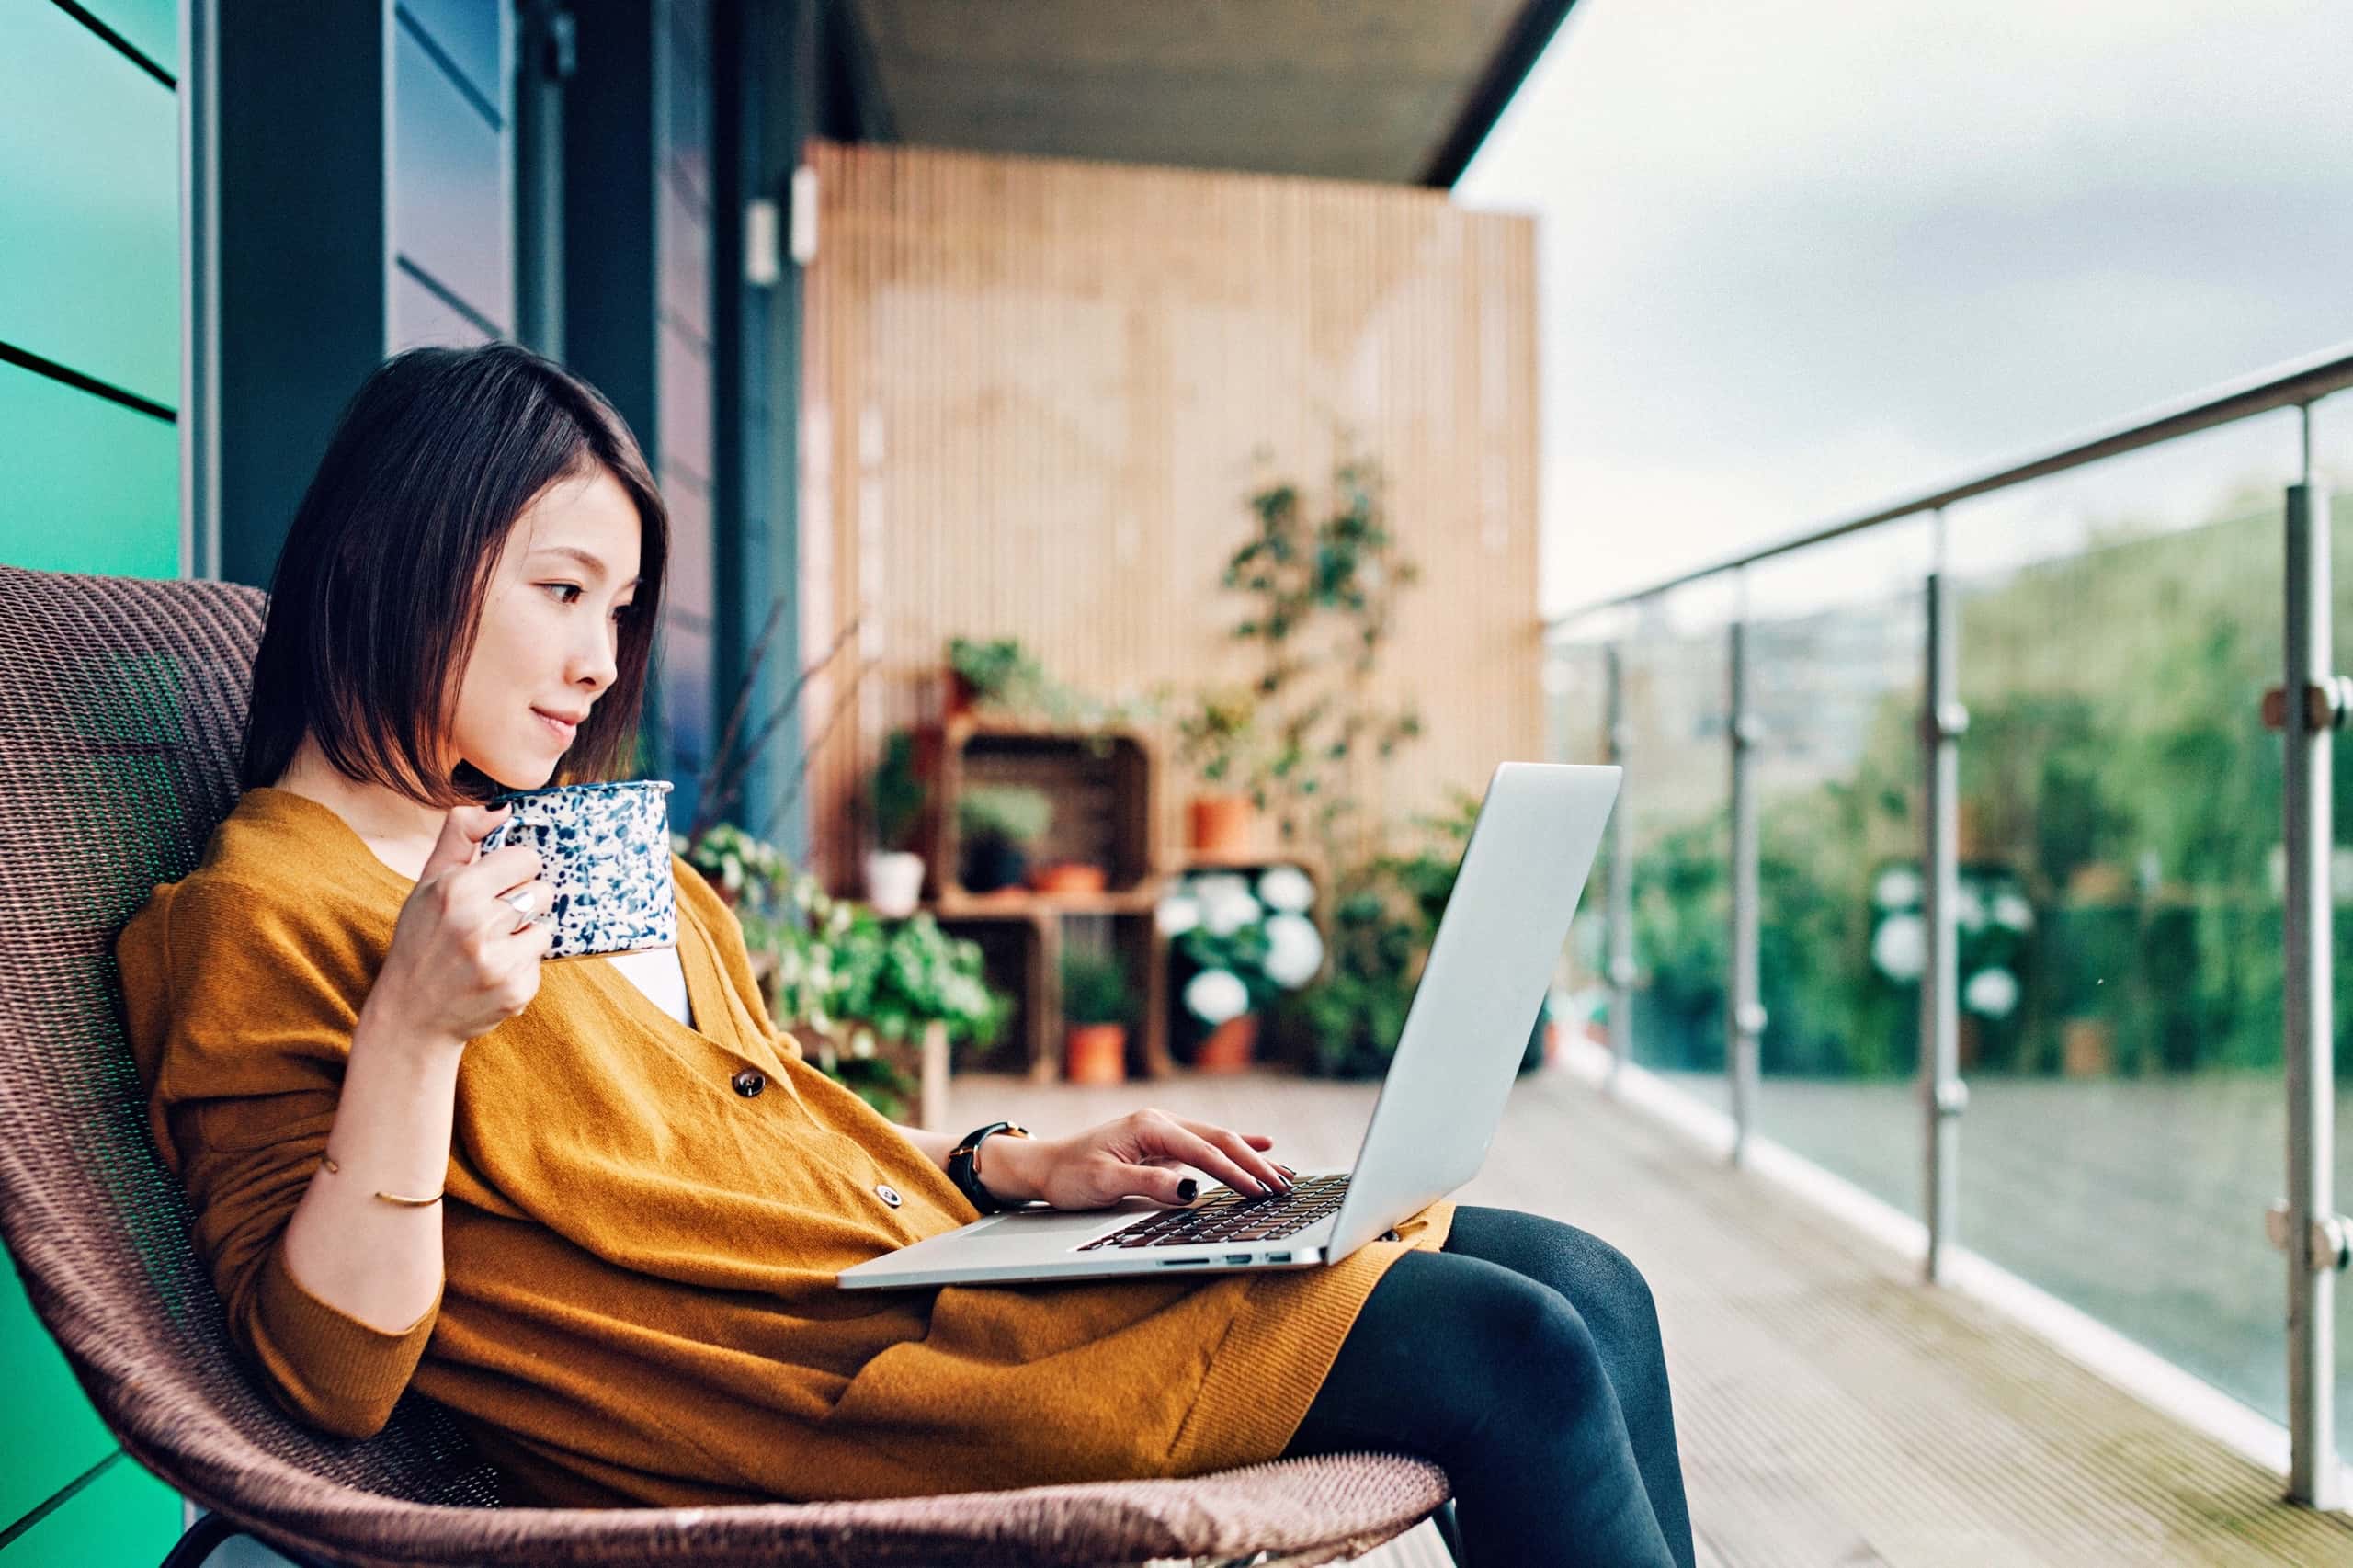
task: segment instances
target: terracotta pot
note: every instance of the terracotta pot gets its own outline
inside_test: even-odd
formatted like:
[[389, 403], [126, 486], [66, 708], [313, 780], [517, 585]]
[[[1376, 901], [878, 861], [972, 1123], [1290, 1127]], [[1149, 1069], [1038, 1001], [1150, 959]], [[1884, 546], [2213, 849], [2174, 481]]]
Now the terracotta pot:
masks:
[[1105, 892], [1108, 876], [1104, 868], [1094, 863], [1067, 861], [1044, 864], [1031, 869], [1029, 879], [1029, 885], [1035, 892], [1052, 894], [1091, 894]]
[[2062, 1026], [2063, 1072], [2070, 1078], [2108, 1077], [2114, 1072], [2114, 1027], [2105, 1018], [2079, 1017], [2064, 1020]]
[[1211, 855], [1238, 855], [1246, 852], [1254, 820], [1254, 807], [1250, 796], [1237, 793], [1197, 794], [1189, 802], [1189, 846], [1195, 851]]
[[2128, 874], [2122, 866], [2105, 862], [2094, 862], [2076, 866], [2068, 878], [2066, 891], [2071, 901], [2080, 903], [2117, 903], [2126, 901], [2129, 885]]
[[945, 712], [947, 718], [953, 719], [972, 712], [978, 702], [976, 690], [964, 676], [951, 668], [948, 672], [949, 679]]
[[1208, 1074], [1233, 1074], [1247, 1070], [1253, 1062], [1259, 1021], [1256, 1013], [1245, 1013], [1215, 1027], [1197, 1048], [1191, 1064], [1196, 1071]]
[[1119, 1023], [1073, 1025], [1066, 1029], [1064, 1075], [1067, 1082], [1083, 1085], [1118, 1084], [1126, 1080], [1126, 1028]]
[[1958, 802], [1958, 849], [1960, 858], [1964, 860], [1983, 859], [1987, 852], [1982, 827], [1983, 816], [1980, 801], [1964, 798]]

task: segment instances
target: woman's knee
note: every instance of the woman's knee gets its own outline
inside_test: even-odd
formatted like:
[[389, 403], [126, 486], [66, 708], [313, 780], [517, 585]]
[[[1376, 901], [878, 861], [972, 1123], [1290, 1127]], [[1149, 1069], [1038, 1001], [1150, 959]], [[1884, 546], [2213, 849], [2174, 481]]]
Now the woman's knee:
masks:
[[1556, 1291], [1529, 1278], [1483, 1259], [1415, 1253], [1400, 1260], [1374, 1290], [1302, 1427], [1301, 1440], [1319, 1449], [1392, 1437], [1444, 1462], [1486, 1452], [1496, 1442], [1574, 1415], [1585, 1403], [1608, 1398], [1608, 1376], [1592, 1333], [1578, 1312]]
[[1636, 1340], [1656, 1340], [1659, 1331], [1655, 1294], [1642, 1269], [1622, 1251], [1589, 1233], [1578, 1231], [1574, 1233], [1582, 1240], [1581, 1254], [1575, 1266], [1582, 1285], [1574, 1299], [1598, 1332], [1628, 1335]]
[[1458, 1212], [1451, 1248], [1500, 1264], [1550, 1287], [1566, 1299], [1603, 1339], [1631, 1338], [1635, 1343], [1656, 1338], [1658, 1328], [1655, 1298], [1647, 1278], [1624, 1252], [1593, 1233], [1568, 1223], [1515, 1210], [1466, 1208]]
[[1475, 1409], [1483, 1426], [1495, 1420], [1552, 1419], [1607, 1395], [1609, 1381], [1596, 1330], [1575, 1305], [1549, 1286], [1497, 1267], [1464, 1292], [1455, 1327], [1477, 1369]]

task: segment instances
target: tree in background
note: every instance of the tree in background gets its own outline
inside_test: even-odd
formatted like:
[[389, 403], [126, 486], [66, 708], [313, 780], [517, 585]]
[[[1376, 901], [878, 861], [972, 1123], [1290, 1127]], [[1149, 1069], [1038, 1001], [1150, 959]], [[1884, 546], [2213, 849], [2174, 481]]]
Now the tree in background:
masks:
[[[2161, 535], [2116, 530], [2076, 557], [2029, 565], [1964, 588], [1962, 681], [1972, 725], [1961, 751], [1965, 861], [2013, 873], [2033, 909], [2017, 960], [2018, 1001], [2005, 1017], [1973, 1016], [1967, 1030], [1977, 1070], [2146, 1073], [2278, 1067], [2282, 1029], [2280, 741], [2260, 724], [2259, 694], [2278, 680], [2280, 551], [2277, 501], [2256, 494], [2201, 528]], [[1873, 880], [1917, 849], [1908, 800], [1916, 790], [1915, 693], [1885, 698], [1847, 777], [1761, 801], [1762, 978], [1768, 1071], [1848, 1075], [1909, 1074], [1915, 1061], [1916, 988], [1874, 963], [1870, 940]], [[1634, 1020], [1645, 1061], [1705, 1071], [1722, 1066], [1728, 834], [1722, 810], [1658, 830], [1634, 866], [1637, 954], [1645, 968]], [[2339, 965], [2337, 1061], [2353, 1071], [2353, 960]], [[2353, 739], [2336, 735], [2338, 836], [2353, 826]], [[2353, 549], [2353, 505], [2336, 514], [2339, 552]], [[2353, 921], [2338, 914], [2337, 949], [2353, 960]], [[2353, 639], [2353, 603], [2338, 618]]]

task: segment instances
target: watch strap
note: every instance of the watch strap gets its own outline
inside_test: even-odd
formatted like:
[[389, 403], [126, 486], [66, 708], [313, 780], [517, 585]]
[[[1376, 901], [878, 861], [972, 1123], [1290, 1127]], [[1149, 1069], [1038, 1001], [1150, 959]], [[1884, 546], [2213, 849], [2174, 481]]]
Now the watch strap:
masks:
[[981, 1145], [991, 1136], [1001, 1133], [1026, 1138], [1031, 1136], [1026, 1129], [1006, 1120], [987, 1124], [968, 1134], [950, 1153], [946, 1168], [947, 1175], [978, 1211], [985, 1215], [1002, 1211], [1016, 1205], [1008, 1204], [989, 1191], [979, 1179], [977, 1165]]

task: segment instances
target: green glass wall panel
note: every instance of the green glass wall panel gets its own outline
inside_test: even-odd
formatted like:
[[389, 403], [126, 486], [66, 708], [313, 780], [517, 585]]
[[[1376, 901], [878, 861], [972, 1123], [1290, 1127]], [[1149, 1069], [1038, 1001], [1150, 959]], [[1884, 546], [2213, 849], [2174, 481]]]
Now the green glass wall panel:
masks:
[[[174, 88], [53, 0], [0, 0], [0, 341], [170, 410], [179, 403], [178, 117]], [[0, 362], [0, 562], [40, 568], [171, 577], [180, 567], [178, 437], [175, 425], [37, 371]], [[0, 1531], [28, 1523], [0, 1552], [0, 1567], [156, 1562], [179, 1535], [179, 1499], [117, 1450], [9, 1269], [0, 1270]], [[89, 15], [165, 74], [178, 73], [177, 0], [88, 0]]]
[[175, 94], [50, 0], [0, 0], [0, 340], [171, 408], [177, 405], [179, 371], [177, 115]]
[[[13, 1524], [112, 1451], [116, 1445], [86, 1402], [57, 1346], [34, 1314], [14, 1267], [0, 1268], [0, 1386], [7, 1389], [8, 1463], [0, 1464], [0, 1529]], [[13, 1568], [14, 1556], [4, 1559]]]
[[179, 74], [177, 0], [82, 0], [85, 8], [158, 66], [176, 76]]
[[0, 1553], [0, 1568], [133, 1568], [160, 1562], [181, 1533], [182, 1503], [178, 1495], [128, 1458], [119, 1459]]
[[175, 425], [15, 366], [0, 362], [0, 563], [42, 569], [167, 577], [179, 574], [178, 435]]

